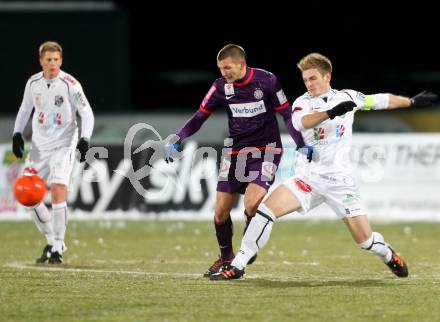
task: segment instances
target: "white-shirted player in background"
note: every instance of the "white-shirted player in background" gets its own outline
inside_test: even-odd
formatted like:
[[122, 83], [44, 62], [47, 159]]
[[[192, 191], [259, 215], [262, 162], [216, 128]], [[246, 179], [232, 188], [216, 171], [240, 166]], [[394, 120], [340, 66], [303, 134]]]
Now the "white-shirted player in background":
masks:
[[[42, 71], [32, 76], [27, 82], [22, 103], [16, 118], [13, 137], [13, 151], [17, 158], [23, 158], [24, 148], [22, 133], [33, 110], [32, 127], [32, 146], [25, 164], [25, 171], [35, 171], [50, 185], [52, 201], [52, 212], [49, 211], [43, 202], [34, 207], [28, 209], [34, 222], [41, 233], [45, 235], [47, 243], [40, 258], [36, 259], [38, 264], [47, 261], [52, 264], [62, 263], [62, 255], [65, 248], [64, 240], [67, 223], [67, 208], [66, 199], [75, 159], [75, 149], [79, 150], [81, 162], [85, 161], [86, 152], [89, 148], [89, 141], [93, 131], [94, 117], [92, 110], [79, 82], [75, 78], [61, 70], [62, 60], [62, 48], [57, 42], [49, 41], [42, 44], [39, 49], [39, 55]], [[81, 118], [81, 137], [78, 141], [77, 111]]]
[[305, 144], [314, 146], [314, 156], [320, 158], [311, 163], [307, 162], [299, 155], [296, 164], [296, 176], [289, 178], [269, 195], [266, 201], [260, 205], [243, 238], [241, 247], [230, 267], [210, 278], [214, 280], [228, 280], [242, 277], [248, 260], [258, 252], [268, 241], [273, 223], [277, 218], [295, 211], [304, 214], [324, 202], [343, 220], [359, 247], [378, 255], [397, 277], [408, 277], [408, 269], [402, 258], [393, 250], [380, 233], [372, 231], [365, 211], [362, 206], [358, 188], [351, 172], [351, 163], [349, 155], [352, 136], [352, 125], [355, 112], [361, 110], [392, 109], [402, 107], [429, 105], [436, 95], [428, 92], [423, 92], [412, 98], [386, 94], [365, 95], [353, 90], [333, 90], [330, 85], [332, 66], [329, 58], [317, 53], [313, 53], [303, 57], [298, 64], [307, 92], [293, 103], [292, 121], [295, 128], [303, 133]]

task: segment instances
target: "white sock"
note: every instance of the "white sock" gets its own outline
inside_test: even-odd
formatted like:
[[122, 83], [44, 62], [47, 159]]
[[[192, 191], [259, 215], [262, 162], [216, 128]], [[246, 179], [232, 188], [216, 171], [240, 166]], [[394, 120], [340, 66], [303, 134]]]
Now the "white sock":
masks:
[[59, 254], [63, 254], [63, 248], [64, 240], [67, 224], [67, 206], [66, 202], [61, 203], [52, 205], [53, 219], [52, 218], [53, 224], [54, 236], [55, 238], [52, 250], [53, 252], [57, 251]]
[[51, 214], [43, 202], [42, 202], [36, 206], [32, 207], [28, 207], [25, 209], [29, 212], [34, 223], [40, 232], [45, 235], [48, 245], [54, 245], [54, 235], [53, 228], [51, 220]]
[[265, 246], [269, 239], [273, 224], [276, 218], [270, 209], [262, 203], [258, 208], [256, 215], [251, 221], [242, 240], [240, 248], [231, 264], [241, 270], [245, 268], [250, 258], [252, 258], [261, 248]]
[[392, 253], [388, 245], [385, 241], [383, 236], [379, 233], [377, 232], [373, 232], [369, 239], [363, 242], [358, 244], [362, 249], [364, 249], [381, 257], [385, 263], [387, 263], [391, 260], [392, 254]]

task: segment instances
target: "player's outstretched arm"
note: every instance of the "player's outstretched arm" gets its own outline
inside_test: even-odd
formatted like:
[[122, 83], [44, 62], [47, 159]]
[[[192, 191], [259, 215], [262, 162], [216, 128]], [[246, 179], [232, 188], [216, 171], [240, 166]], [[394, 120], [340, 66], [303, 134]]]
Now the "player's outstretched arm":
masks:
[[198, 111], [193, 114], [193, 115], [178, 132], [177, 135], [180, 139], [181, 140], [183, 140], [191, 136], [197, 132], [201, 127], [206, 120], [208, 119], [211, 114], [204, 112], [199, 109]]
[[396, 95], [392, 94], [389, 94], [389, 100], [388, 109], [404, 108], [413, 107], [426, 107], [431, 106], [434, 101], [438, 99], [438, 95], [436, 94], [425, 90], [420, 93], [410, 98]]
[[173, 162], [175, 157], [178, 153], [182, 151], [182, 141], [187, 138], [191, 136], [199, 130], [205, 121], [209, 118], [210, 114], [203, 111], [199, 109], [186, 123], [178, 132], [176, 135], [178, 140], [174, 143], [168, 143], [164, 145], [164, 158], [167, 163]]
[[407, 97], [392, 94], [388, 94], [389, 98], [388, 109], [407, 108], [411, 106], [412, 104], [411, 99]]

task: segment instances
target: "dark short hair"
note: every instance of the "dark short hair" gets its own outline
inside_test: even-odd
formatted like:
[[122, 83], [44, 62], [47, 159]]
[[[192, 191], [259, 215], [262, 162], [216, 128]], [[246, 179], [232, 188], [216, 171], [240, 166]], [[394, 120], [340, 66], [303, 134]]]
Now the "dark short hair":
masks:
[[246, 54], [244, 50], [241, 46], [234, 44], [229, 44], [225, 46], [218, 52], [217, 57], [217, 61], [220, 61], [230, 57], [234, 59], [242, 59], [246, 60]]

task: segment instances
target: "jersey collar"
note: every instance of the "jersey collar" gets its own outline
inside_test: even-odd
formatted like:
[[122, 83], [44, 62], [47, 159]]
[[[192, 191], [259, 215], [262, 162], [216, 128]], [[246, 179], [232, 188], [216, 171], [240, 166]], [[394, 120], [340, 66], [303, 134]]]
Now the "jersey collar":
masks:
[[328, 97], [333, 93], [331, 88], [330, 87], [329, 91], [326, 92], [318, 96], [319, 98]]
[[329, 90], [329, 91], [318, 96], [318, 98], [321, 98], [325, 100], [326, 101], [330, 99], [334, 96], [335, 92], [331, 87]]
[[46, 79], [44, 76], [44, 75], [43, 73], [43, 78], [47, 84], [50, 84], [54, 82], [60, 78], [61, 76], [61, 72], [62, 74], [61, 69], [57, 76], [54, 77], [50, 79]]
[[254, 69], [249, 67], [247, 67], [246, 73], [244, 77], [238, 81], [236, 82], [234, 82], [234, 86], [236, 86], [241, 87], [246, 85], [253, 79], [254, 73]]

